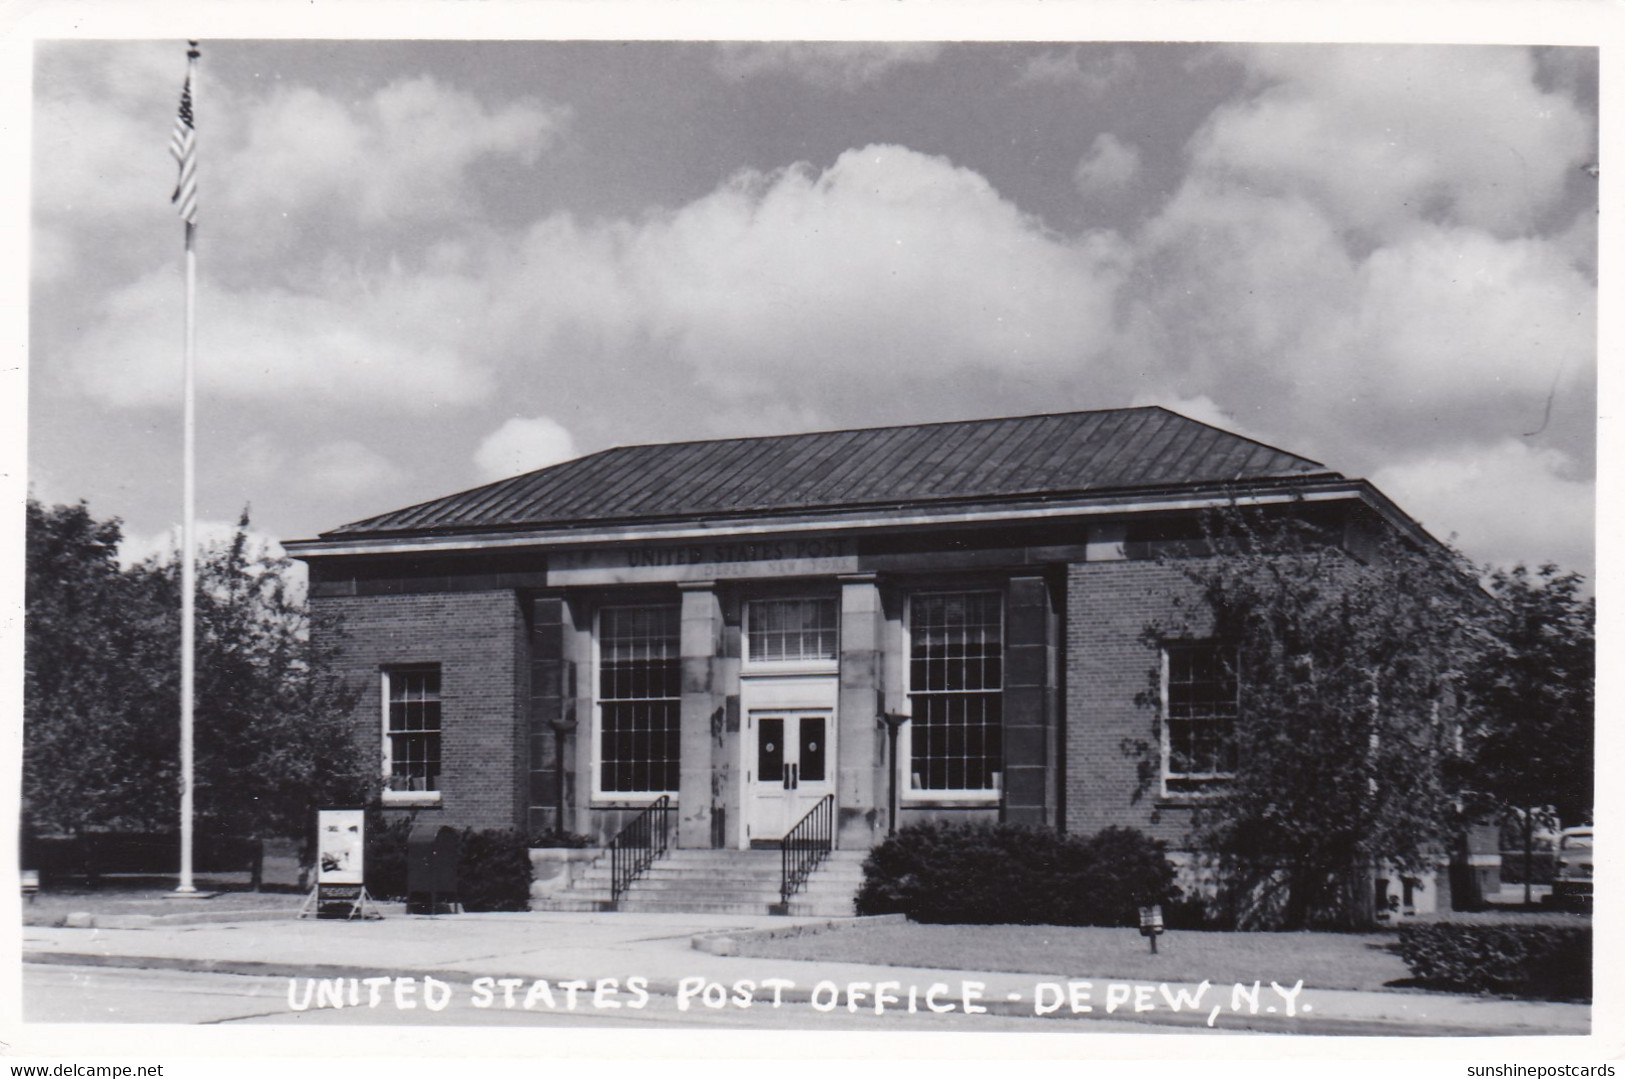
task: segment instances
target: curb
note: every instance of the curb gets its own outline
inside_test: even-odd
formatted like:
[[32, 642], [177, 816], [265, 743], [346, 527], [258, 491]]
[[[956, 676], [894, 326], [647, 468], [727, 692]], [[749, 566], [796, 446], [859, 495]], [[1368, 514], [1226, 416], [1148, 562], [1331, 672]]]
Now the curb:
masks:
[[[260, 909], [239, 911], [191, 912], [164, 915], [70, 913], [62, 922], [51, 925], [30, 925], [24, 922], [24, 928], [53, 928], [134, 930], [205, 925], [283, 921], [297, 921], [301, 907], [289, 907], [280, 909]], [[389, 913], [405, 913], [402, 905], [380, 904], [379, 908]]]
[[698, 934], [691, 938], [691, 947], [704, 953], [719, 956], [737, 956], [739, 943], [793, 938], [859, 926], [874, 925], [901, 924], [907, 921], [905, 913], [892, 914], [835, 918], [820, 922], [812, 922], [753, 930], [727, 930]]
[[[1228, 1015], [1224, 1026], [1210, 1027], [1202, 1014], [1166, 1012], [1137, 1014], [1130, 1011], [1072, 1014], [1062, 1011], [1038, 1018], [1030, 1006], [991, 998], [981, 1002], [989, 1015], [1047, 1019], [1076, 1028], [1093, 1019], [1133, 1022], [1148, 1027], [1167, 1027], [1193, 1032], [1211, 1029], [1216, 1033], [1235, 1033], [1407, 1037], [1486, 1037], [1532, 1035], [1546, 1032], [1501, 1027], [1496, 1029], [1384, 1019], [1355, 1019]], [[340, 964], [291, 965], [286, 963], [238, 960], [217, 960], [53, 952], [23, 952], [23, 964], [168, 971], [264, 977], [332, 979], [431, 975], [442, 980], [476, 977], [472, 972], [452, 969], [386, 969]], [[812, 1005], [816, 988], [793, 988], [781, 992], [785, 1004]], [[646, 988], [649, 995], [674, 999], [678, 994], [679, 984], [669, 981], [650, 981]], [[540, 976], [532, 973], [511, 976], [527, 983], [545, 979], [556, 984], [578, 976], [574, 974]], [[943, 971], [944, 978], [966, 972]]]

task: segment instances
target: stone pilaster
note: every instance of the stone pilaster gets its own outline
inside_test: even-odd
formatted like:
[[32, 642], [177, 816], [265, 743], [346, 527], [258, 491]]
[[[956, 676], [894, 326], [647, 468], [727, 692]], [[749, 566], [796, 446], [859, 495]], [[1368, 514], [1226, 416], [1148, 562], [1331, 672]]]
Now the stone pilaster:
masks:
[[725, 728], [725, 683], [722, 663], [724, 623], [714, 581], [682, 582], [680, 643], [681, 679], [679, 813], [678, 846], [685, 848], [710, 848], [723, 846], [726, 827], [725, 793], [728, 777], [727, 761], [721, 759]]
[[838, 827], [837, 845], [845, 849], [867, 849], [885, 836], [886, 830], [885, 735], [880, 719], [884, 709], [883, 629], [885, 624], [880, 593], [874, 574], [859, 574], [840, 577], [840, 672], [838, 706], [838, 782], [836, 795]]

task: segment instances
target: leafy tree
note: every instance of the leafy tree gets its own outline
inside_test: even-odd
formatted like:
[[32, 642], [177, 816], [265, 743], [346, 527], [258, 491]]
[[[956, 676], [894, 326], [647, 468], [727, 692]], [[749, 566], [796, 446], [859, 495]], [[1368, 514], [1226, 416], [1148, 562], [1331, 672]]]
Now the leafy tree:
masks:
[[[177, 827], [180, 603], [178, 552], [121, 570], [116, 559], [120, 523], [96, 521], [84, 505], [46, 508], [31, 500], [28, 506], [24, 790], [25, 820], [35, 829], [75, 833], [93, 829], [171, 831]], [[354, 697], [329, 670], [329, 655], [314, 644], [305, 605], [289, 588], [289, 562], [252, 549], [246, 511], [230, 541], [204, 552], [199, 560], [196, 601], [195, 782], [197, 829], [211, 834], [304, 835], [314, 807], [363, 800], [368, 776], [347, 721]]]
[[[1477, 649], [1478, 587], [1452, 552], [1390, 540], [1355, 557], [1332, 537], [1298, 518], [1280, 519], [1232, 512], [1212, 525], [1208, 542], [1224, 556], [1178, 559], [1189, 586], [1170, 599], [1188, 613], [1179, 624], [1148, 626], [1146, 642], [1157, 647], [1171, 637], [1206, 637], [1218, 644], [1237, 689], [1237, 718], [1232, 726], [1234, 774], [1194, 799], [1192, 840], [1216, 861], [1229, 914], [1243, 925], [1296, 928], [1312, 923], [1351, 924], [1362, 916], [1364, 882], [1372, 866], [1383, 866], [1407, 875], [1426, 872], [1458, 827], [1459, 758], [1452, 698]], [[1159, 708], [1160, 678], [1140, 703]]]
[[75, 834], [94, 828], [150, 830], [174, 815], [175, 799], [165, 794], [176, 786], [177, 729], [173, 722], [160, 726], [151, 722], [155, 703], [177, 700], [175, 663], [159, 653], [159, 645], [169, 635], [156, 592], [142, 576], [123, 572], [118, 565], [119, 522], [95, 520], [84, 504], [46, 508], [30, 498], [26, 508], [23, 816], [26, 823], [43, 830]]
[[1591, 820], [1594, 792], [1595, 599], [1582, 596], [1583, 578], [1546, 563], [1534, 572], [1522, 565], [1490, 574], [1487, 586], [1495, 601], [1487, 612], [1493, 629], [1466, 683], [1475, 703], [1478, 721], [1466, 735], [1475, 792], [1519, 818], [1525, 854], [1525, 898], [1529, 898], [1528, 872], [1535, 823], [1558, 823], [1544, 820], [1546, 806], [1554, 807], [1561, 821], [1571, 825]]

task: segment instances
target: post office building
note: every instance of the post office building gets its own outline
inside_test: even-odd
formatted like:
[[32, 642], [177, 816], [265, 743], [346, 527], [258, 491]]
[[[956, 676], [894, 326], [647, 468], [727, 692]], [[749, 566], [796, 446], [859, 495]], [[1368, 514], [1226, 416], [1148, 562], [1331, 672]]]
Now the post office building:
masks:
[[[386, 805], [462, 826], [568, 830], [606, 841], [659, 798], [673, 808], [677, 849], [739, 850], [773, 846], [821, 805], [829, 814], [836, 849], [865, 851], [898, 826], [931, 818], [998, 820], [1084, 831], [1126, 823], [1179, 842], [1179, 803], [1224, 773], [1235, 692], [1199, 640], [1150, 649], [1142, 637], [1181, 579], [1158, 551], [1197, 534], [1202, 511], [1231, 504], [1297, 506], [1319, 515], [1351, 545], [1384, 528], [1415, 534], [1418, 527], [1367, 481], [1156, 406], [921, 425], [615, 448], [337, 528], [288, 548], [310, 566], [312, 604], [339, 617], [341, 670], [364, 687], [357, 721], [378, 753]], [[1139, 776], [1122, 746], [1154, 729], [1137, 697], [1153, 677], [1165, 680], [1160, 774], [1150, 797], [1135, 797]]]

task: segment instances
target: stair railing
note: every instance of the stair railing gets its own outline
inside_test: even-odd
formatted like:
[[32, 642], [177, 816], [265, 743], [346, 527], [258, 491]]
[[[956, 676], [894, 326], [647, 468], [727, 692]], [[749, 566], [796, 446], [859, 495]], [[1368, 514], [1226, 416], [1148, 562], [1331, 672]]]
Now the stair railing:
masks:
[[655, 859], [667, 853], [670, 843], [670, 824], [671, 804], [669, 795], [663, 795], [642, 811], [616, 835], [609, 845], [612, 873], [612, 904], [617, 907], [621, 896], [637, 878], [646, 872]]
[[781, 840], [781, 903], [787, 907], [791, 896], [801, 889], [810, 875], [828, 856], [833, 848], [834, 822], [834, 794], [826, 794]]

